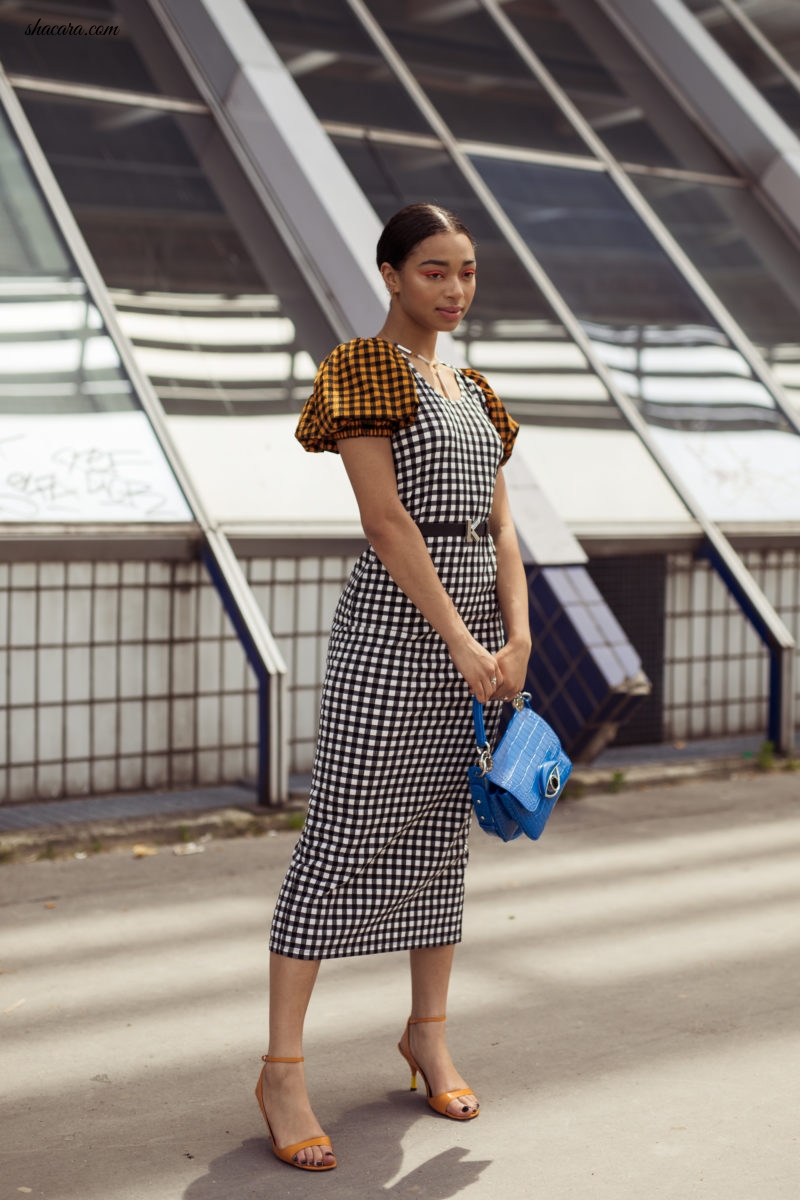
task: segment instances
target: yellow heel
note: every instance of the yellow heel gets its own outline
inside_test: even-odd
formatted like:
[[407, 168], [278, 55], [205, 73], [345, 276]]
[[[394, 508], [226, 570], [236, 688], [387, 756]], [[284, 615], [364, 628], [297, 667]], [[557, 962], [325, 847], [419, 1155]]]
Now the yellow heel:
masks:
[[[469, 1087], [433, 1095], [425, 1073], [415, 1060], [410, 1045], [410, 1026], [421, 1023], [445, 1021], [445, 1016], [432, 1017], [409, 1018], [403, 1036], [398, 1044], [398, 1050], [406, 1060], [411, 1070], [411, 1079], [410, 1090], [417, 1091], [417, 1073], [421, 1074], [426, 1088], [428, 1104], [436, 1112], [453, 1120], [464, 1121], [473, 1119], [479, 1115], [479, 1107], [473, 1110], [464, 1107], [461, 1114], [455, 1114], [447, 1111], [449, 1105], [453, 1100], [473, 1094]], [[405, 1039], [405, 1048], [402, 1044]]]
[[[274, 1139], [264, 1103], [263, 1090], [263, 1068], [254, 1091], [267, 1127], [273, 1152], [279, 1160], [299, 1169], [311, 1171], [325, 1171], [335, 1168], [337, 1164], [332, 1148], [330, 1138], [324, 1134], [278, 1149]], [[316, 1145], [327, 1146], [333, 1158], [332, 1162], [318, 1165], [298, 1162], [294, 1158], [300, 1151]], [[297, 1063], [303, 1063], [305, 1059], [301, 1057], [291, 1058], [286, 1058], [263, 1055], [262, 1062]]]

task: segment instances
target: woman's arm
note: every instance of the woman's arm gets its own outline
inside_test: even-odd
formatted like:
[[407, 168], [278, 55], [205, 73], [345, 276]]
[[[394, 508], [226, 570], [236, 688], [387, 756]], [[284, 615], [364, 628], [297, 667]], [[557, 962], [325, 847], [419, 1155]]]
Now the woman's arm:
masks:
[[[504, 679], [499, 657], [495, 657], [472, 637], [438, 576], [420, 530], [400, 501], [389, 438], [356, 437], [340, 440], [337, 444], [357, 500], [363, 529], [376, 554], [392, 578], [444, 640], [454, 664], [479, 700], [484, 701], [503, 687]], [[497, 681], [496, 689], [489, 683], [493, 676]]]
[[497, 555], [497, 595], [506, 635], [506, 643], [497, 656], [503, 683], [499, 683], [493, 694], [495, 698], [510, 698], [523, 689], [531, 650], [527, 581], [512, 517], [502, 468], [498, 473], [489, 524]]

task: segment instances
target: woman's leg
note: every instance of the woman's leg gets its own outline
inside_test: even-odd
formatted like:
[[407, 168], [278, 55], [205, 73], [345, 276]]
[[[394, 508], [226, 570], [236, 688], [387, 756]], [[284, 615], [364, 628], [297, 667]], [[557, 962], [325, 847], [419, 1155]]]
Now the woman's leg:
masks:
[[[446, 1014], [448, 990], [455, 947], [448, 946], [410, 950], [411, 986], [412, 996], [411, 1017], [438, 1017]], [[469, 1087], [455, 1068], [446, 1045], [445, 1022], [426, 1022], [410, 1026], [412, 1053], [424, 1071], [433, 1094]], [[457, 1115], [466, 1107], [474, 1110], [479, 1107], [476, 1097], [470, 1094], [453, 1101], [447, 1109]]]
[[[302, 1056], [304, 1020], [320, 965], [319, 961], [302, 960], [272, 953], [270, 959], [269, 1055], [286, 1058]], [[306, 1089], [303, 1064], [265, 1063], [263, 1078], [264, 1101], [276, 1147], [282, 1148], [324, 1133], [312, 1110]], [[297, 1162], [306, 1163], [329, 1161], [332, 1151], [326, 1146], [312, 1146], [297, 1153]]]

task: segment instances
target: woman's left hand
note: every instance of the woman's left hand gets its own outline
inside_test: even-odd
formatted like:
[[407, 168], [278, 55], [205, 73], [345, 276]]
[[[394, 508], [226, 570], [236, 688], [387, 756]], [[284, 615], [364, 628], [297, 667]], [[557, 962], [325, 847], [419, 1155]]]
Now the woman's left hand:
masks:
[[511, 641], [506, 643], [496, 656], [502, 682], [488, 699], [495, 700], [510, 700], [519, 692], [524, 690], [525, 683], [531, 651], [530, 641], [522, 643]]

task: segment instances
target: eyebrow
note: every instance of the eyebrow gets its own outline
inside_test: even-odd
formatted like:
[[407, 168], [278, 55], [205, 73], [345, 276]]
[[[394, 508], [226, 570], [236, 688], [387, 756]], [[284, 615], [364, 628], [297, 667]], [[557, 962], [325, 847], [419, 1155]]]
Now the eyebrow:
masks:
[[[444, 260], [425, 260], [417, 265], [421, 267], [431, 265], [446, 267], [450, 265], [448, 261]], [[462, 266], [475, 265], [476, 261], [473, 257], [472, 259], [463, 260]]]

